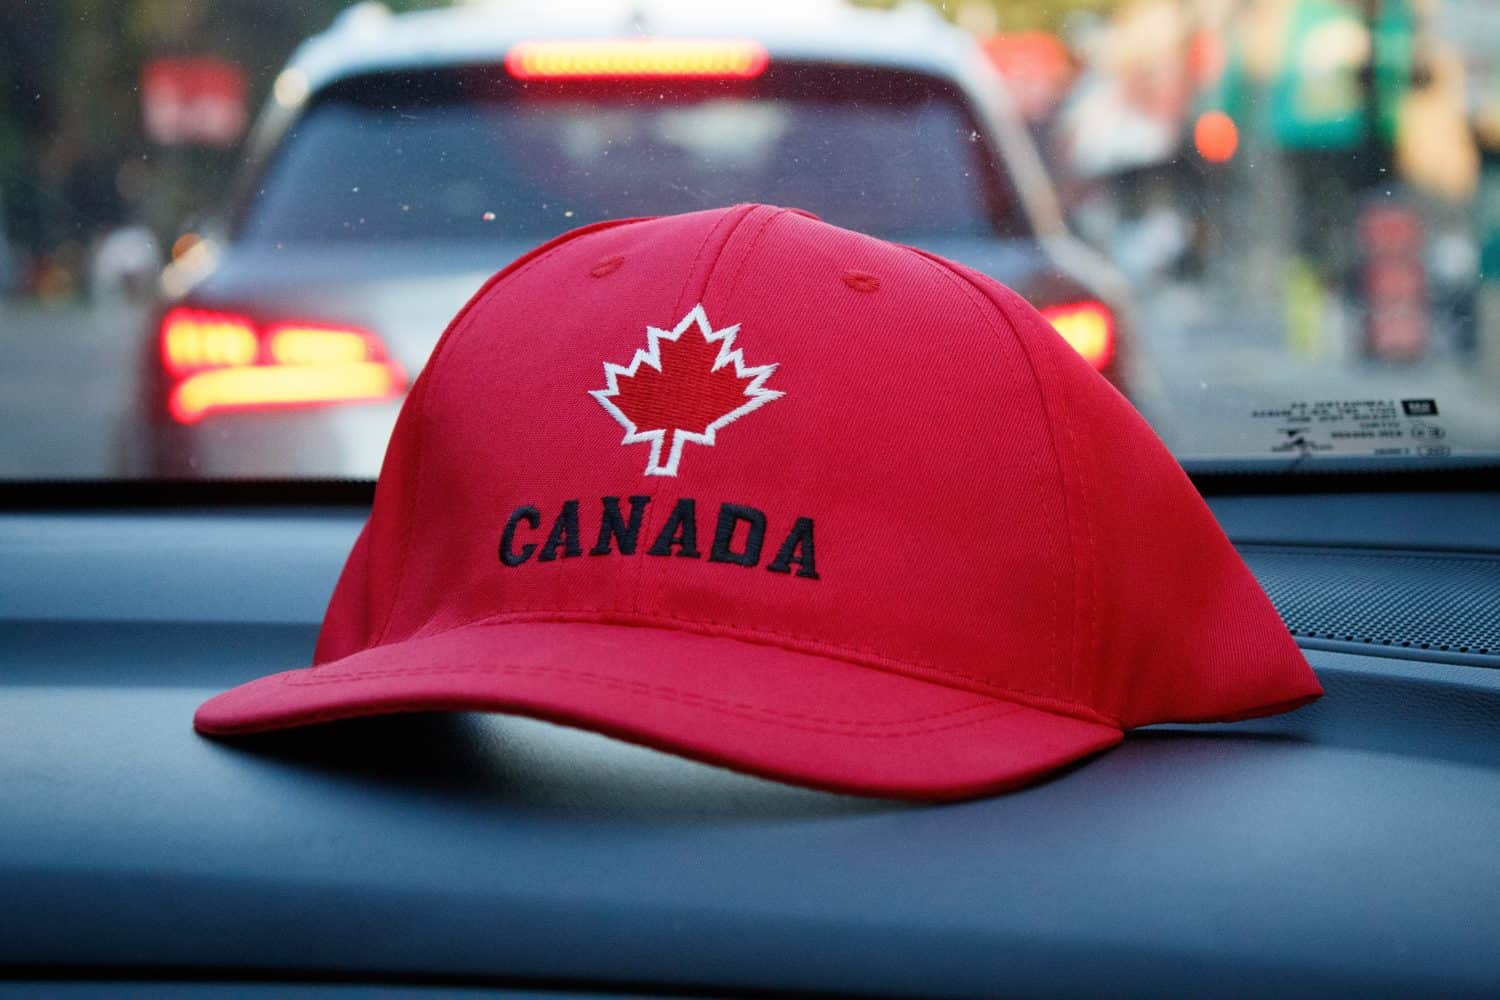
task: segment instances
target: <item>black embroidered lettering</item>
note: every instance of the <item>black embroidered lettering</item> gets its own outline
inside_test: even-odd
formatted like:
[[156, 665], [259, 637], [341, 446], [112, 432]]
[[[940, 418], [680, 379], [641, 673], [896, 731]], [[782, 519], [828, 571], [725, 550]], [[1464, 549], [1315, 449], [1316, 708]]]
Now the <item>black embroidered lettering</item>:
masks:
[[[755, 567], [760, 559], [766, 524], [765, 514], [753, 507], [724, 503], [720, 508], [709, 561], [736, 564], [747, 567]], [[733, 549], [734, 535], [739, 522], [747, 523], [748, 530], [743, 551], [737, 552]]]
[[815, 564], [813, 528], [813, 522], [810, 518], [799, 517], [781, 546], [775, 558], [767, 567], [768, 571], [780, 573], [789, 573], [791, 564], [798, 564], [796, 575], [803, 578], [818, 579]]
[[565, 557], [576, 557], [582, 554], [579, 539], [578, 508], [579, 504], [577, 500], [568, 500], [564, 504], [538, 557], [538, 561], [552, 561], [557, 558], [556, 554], [559, 547], [563, 547]]
[[690, 558], [699, 558], [700, 554], [696, 548], [695, 502], [691, 499], [683, 498], [678, 500], [663, 526], [658, 536], [647, 554], [654, 556], [670, 556], [675, 545], [678, 549], [676, 556]]
[[646, 496], [631, 496], [628, 524], [622, 517], [618, 497], [602, 497], [603, 511], [597, 542], [590, 552], [592, 556], [608, 555], [611, 551], [611, 537], [616, 540], [621, 555], [634, 555], [644, 512], [650, 498]]
[[505, 524], [499, 547], [499, 558], [504, 565], [513, 567], [520, 565], [528, 560], [537, 547], [533, 544], [525, 544], [518, 553], [513, 548], [515, 532], [519, 522], [524, 521], [533, 529], [540, 526], [540, 512], [533, 506], [521, 506], [511, 513]]

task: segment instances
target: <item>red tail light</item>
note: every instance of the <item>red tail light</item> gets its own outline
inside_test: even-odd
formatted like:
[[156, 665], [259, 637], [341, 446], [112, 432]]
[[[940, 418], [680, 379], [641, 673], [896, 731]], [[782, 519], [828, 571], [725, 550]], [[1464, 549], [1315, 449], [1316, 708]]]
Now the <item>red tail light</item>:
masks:
[[1105, 305], [1096, 301], [1082, 301], [1068, 304], [1040, 308], [1040, 312], [1072, 347], [1098, 370], [1104, 369], [1113, 356], [1115, 336], [1113, 316]]
[[373, 333], [354, 327], [292, 322], [258, 325], [246, 315], [180, 308], [167, 312], [160, 327], [160, 354], [163, 367], [171, 380], [167, 406], [174, 421], [191, 424], [214, 412], [388, 400], [399, 396], [406, 386], [405, 374], [386, 354], [383, 344]]
[[173, 309], [163, 320], [161, 330], [161, 355], [163, 365], [169, 374], [179, 377], [204, 368], [253, 364], [258, 356], [258, 342], [254, 328], [246, 317], [184, 309]]
[[631, 39], [623, 40], [570, 40], [521, 42], [508, 51], [505, 61], [506, 68], [516, 79], [704, 78], [754, 78], [763, 72], [770, 58], [764, 47], [752, 41], [714, 40]]

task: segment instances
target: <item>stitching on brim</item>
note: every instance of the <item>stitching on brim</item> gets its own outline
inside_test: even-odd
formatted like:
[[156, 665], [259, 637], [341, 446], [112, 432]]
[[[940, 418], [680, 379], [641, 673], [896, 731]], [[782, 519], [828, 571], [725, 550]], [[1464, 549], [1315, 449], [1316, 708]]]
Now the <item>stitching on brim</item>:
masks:
[[[602, 687], [784, 728], [834, 735], [865, 738], [903, 738], [968, 726], [1005, 717], [1022, 711], [1024, 706], [1015, 704], [979, 703], [933, 715], [887, 721], [829, 720], [834, 725], [808, 725], [821, 721], [819, 717], [780, 712], [744, 703], [732, 702], [668, 687], [561, 668], [504, 665], [455, 667], [425, 669], [415, 668], [351, 673], [334, 677], [316, 677], [298, 672], [283, 675], [285, 685], [297, 687], [353, 683], [372, 678], [413, 677], [459, 674], [558, 676], [579, 684]], [[893, 728], [938, 718], [950, 720], [939, 724], [901, 729]], [[349, 709], [333, 709], [317, 715], [336, 717], [347, 713]], [[953, 721], [953, 717], [968, 713], [981, 713], [972, 718]]]
[[508, 611], [413, 634], [406, 641], [435, 638], [460, 629], [511, 624], [587, 624], [622, 627], [645, 627], [692, 633], [772, 647], [804, 655], [829, 657], [883, 672], [982, 695], [1015, 701], [1039, 710], [1068, 715], [1079, 720], [1124, 729], [1122, 722], [1087, 706], [1052, 697], [1009, 688], [987, 677], [956, 671], [925, 662], [898, 659], [873, 650], [851, 647], [777, 630], [747, 628], [737, 624], [661, 613], [655, 615], [617, 612], [609, 609], [556, 611], [529, 609], [522, 611]]
[[614, 685], [644, 694], [661, 694], [728, 708], [818, 724], [854, 728], [890, 728], [951, 718], [957, 715], [995, 706], [997, 701], [988, 697], [972, 700], [958, 707], [921, 715], [882, 720], [823, 716], [779, 710], [748, 702], [726, 699], [675, 686], [617, 677], [593, 671], [573, 668], [523, 664], [473, 664], [461, 666], [414, 667], [351, 671], [333, 676], [325, 676], [295, 671], [282, 675], [286, 684], [298, 687], [361, 681], [368, 679], [443, 674], [531, 673], [550, 674]]

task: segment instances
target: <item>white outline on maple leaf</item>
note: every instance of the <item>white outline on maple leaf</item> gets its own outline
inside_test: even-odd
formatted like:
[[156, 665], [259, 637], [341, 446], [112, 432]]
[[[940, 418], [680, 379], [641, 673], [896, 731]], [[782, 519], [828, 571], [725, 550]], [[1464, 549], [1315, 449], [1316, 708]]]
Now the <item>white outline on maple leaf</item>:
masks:
[[[733, 348], [734, 338], [740, 328], [740, 323], [714, 331], [700, 302], [670, 331], [647, 325], [648, 348], [636, 350], [629, 367], [603, 362], [608, 388], [588, 391], [626, 431], [621, 445], [650, 441], [652, 447], [644, 475], [676, 476], [684, 443], [689, 442], [712, 446], [718, 429], [772, 400], [783, 396], [784, 392], [761, 388], [779, 365], [745, 366], [741, 350]], [[661, 373], [660, 342], [664, 340], [676, 342], [689, 327], [695, 324], [707, 343], [719, 343], [719, 351], [710, 371], [717, 371], [732, 362], [738, 379], [754, 378], [744, 389], [747, 402], [708, 424], [703, 433], [678, 428], [660, 428], [639, 432], [633, 421], [611, 400], [619, 394], [618, 377], [634, 378], [642, 362]], [[664, 440], [668, 432], [674, 433], [668, 461], [663, 465], [660, 460]]]

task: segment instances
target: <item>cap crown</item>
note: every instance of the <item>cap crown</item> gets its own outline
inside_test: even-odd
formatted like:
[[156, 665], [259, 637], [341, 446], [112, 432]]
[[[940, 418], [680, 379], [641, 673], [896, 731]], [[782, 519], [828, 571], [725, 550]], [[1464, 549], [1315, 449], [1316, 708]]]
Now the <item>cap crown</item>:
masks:
[[984, 276], [931, 256], [764, 205], [584, 227], [537, 249], [493, 278], [452, 322], [409, 397], [389, 446], [371, 518], [340, 581], [319, 642], [318, 661], [479, 621], [588, 621], [686, 630], [806, 651], [1113, 725], [1230, 718], [1282, 709], [1318, 693], [1316, 681], [1262, 593], [1173, 459], [1130, 405], [1015, 294]]

